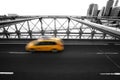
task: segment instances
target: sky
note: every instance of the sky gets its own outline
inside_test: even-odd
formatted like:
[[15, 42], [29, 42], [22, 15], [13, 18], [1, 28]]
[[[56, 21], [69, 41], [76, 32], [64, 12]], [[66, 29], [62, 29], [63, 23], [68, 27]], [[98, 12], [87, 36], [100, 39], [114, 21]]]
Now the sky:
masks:
[[87, 10], [90, 4], [93, 3], [98, 4], [100, 10], [104, 5], [105, 7], [108, 0], [1, 0], [0, 3], [1, 3], [0, 6], [0, 15], [9, 14], [27, 15], [70, 15], [85, 16], [87, 14]]

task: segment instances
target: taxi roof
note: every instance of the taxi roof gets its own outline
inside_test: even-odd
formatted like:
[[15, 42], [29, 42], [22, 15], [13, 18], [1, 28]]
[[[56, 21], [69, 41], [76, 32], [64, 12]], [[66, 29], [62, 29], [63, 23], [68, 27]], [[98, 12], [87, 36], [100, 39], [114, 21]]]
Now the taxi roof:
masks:
[[46, 37], [48, 38], [45, 37], [44, 38], [40, 38], [36, 40], [39, 41], [51, 41], [60, 40], [60, 38], [56, 38], [54, 37], [50, 38]]

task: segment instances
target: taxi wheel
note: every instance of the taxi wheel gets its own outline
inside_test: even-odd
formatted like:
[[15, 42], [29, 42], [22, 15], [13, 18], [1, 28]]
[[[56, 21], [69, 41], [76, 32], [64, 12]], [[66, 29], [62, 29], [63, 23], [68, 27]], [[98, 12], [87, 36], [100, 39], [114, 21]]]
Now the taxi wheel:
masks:
[[56, 49], [52, 49], [52, 53], [53, 52], [55, 53], [59, 51]]

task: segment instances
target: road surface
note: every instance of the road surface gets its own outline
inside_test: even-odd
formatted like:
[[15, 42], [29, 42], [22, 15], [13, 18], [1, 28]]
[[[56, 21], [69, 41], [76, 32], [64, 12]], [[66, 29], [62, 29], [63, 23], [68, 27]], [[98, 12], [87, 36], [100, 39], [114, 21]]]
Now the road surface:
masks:
[[[30, 53], [32, 52], [27, 52], [24, 50], [25, 46], [25, 44], [19, 44], [15, 43], [17, 44], [0, 44], [0, 80], [43, 80], [120, 80], [118, 79], [120, 76], [120, 46], [118, 45], [75, 45], [65, 45], [65, 49], [64, 51], [59, 53], [45, 52], [38, 52]], [[12, 72], [12, 74], [6, 74], [1, 72]]]

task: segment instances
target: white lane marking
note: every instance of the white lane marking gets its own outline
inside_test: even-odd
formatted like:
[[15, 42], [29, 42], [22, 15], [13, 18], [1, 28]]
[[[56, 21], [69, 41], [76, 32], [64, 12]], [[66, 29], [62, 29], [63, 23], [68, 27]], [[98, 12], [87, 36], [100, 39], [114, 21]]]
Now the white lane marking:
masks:
[[120, 54], [117, 52], [99, 52], [96, 54]]
[[30, 52], [9, 52], [7, 53], [14, 54], [30, 54]]
[[120, 76], [120, 73], [100, 73], [100, 75], [115, 75]]
[[8, 75], [6, 74], [10, 75], [13, 75], [15, 73], [13, 72], [0, 72], [0, 74], [3, 74]]

